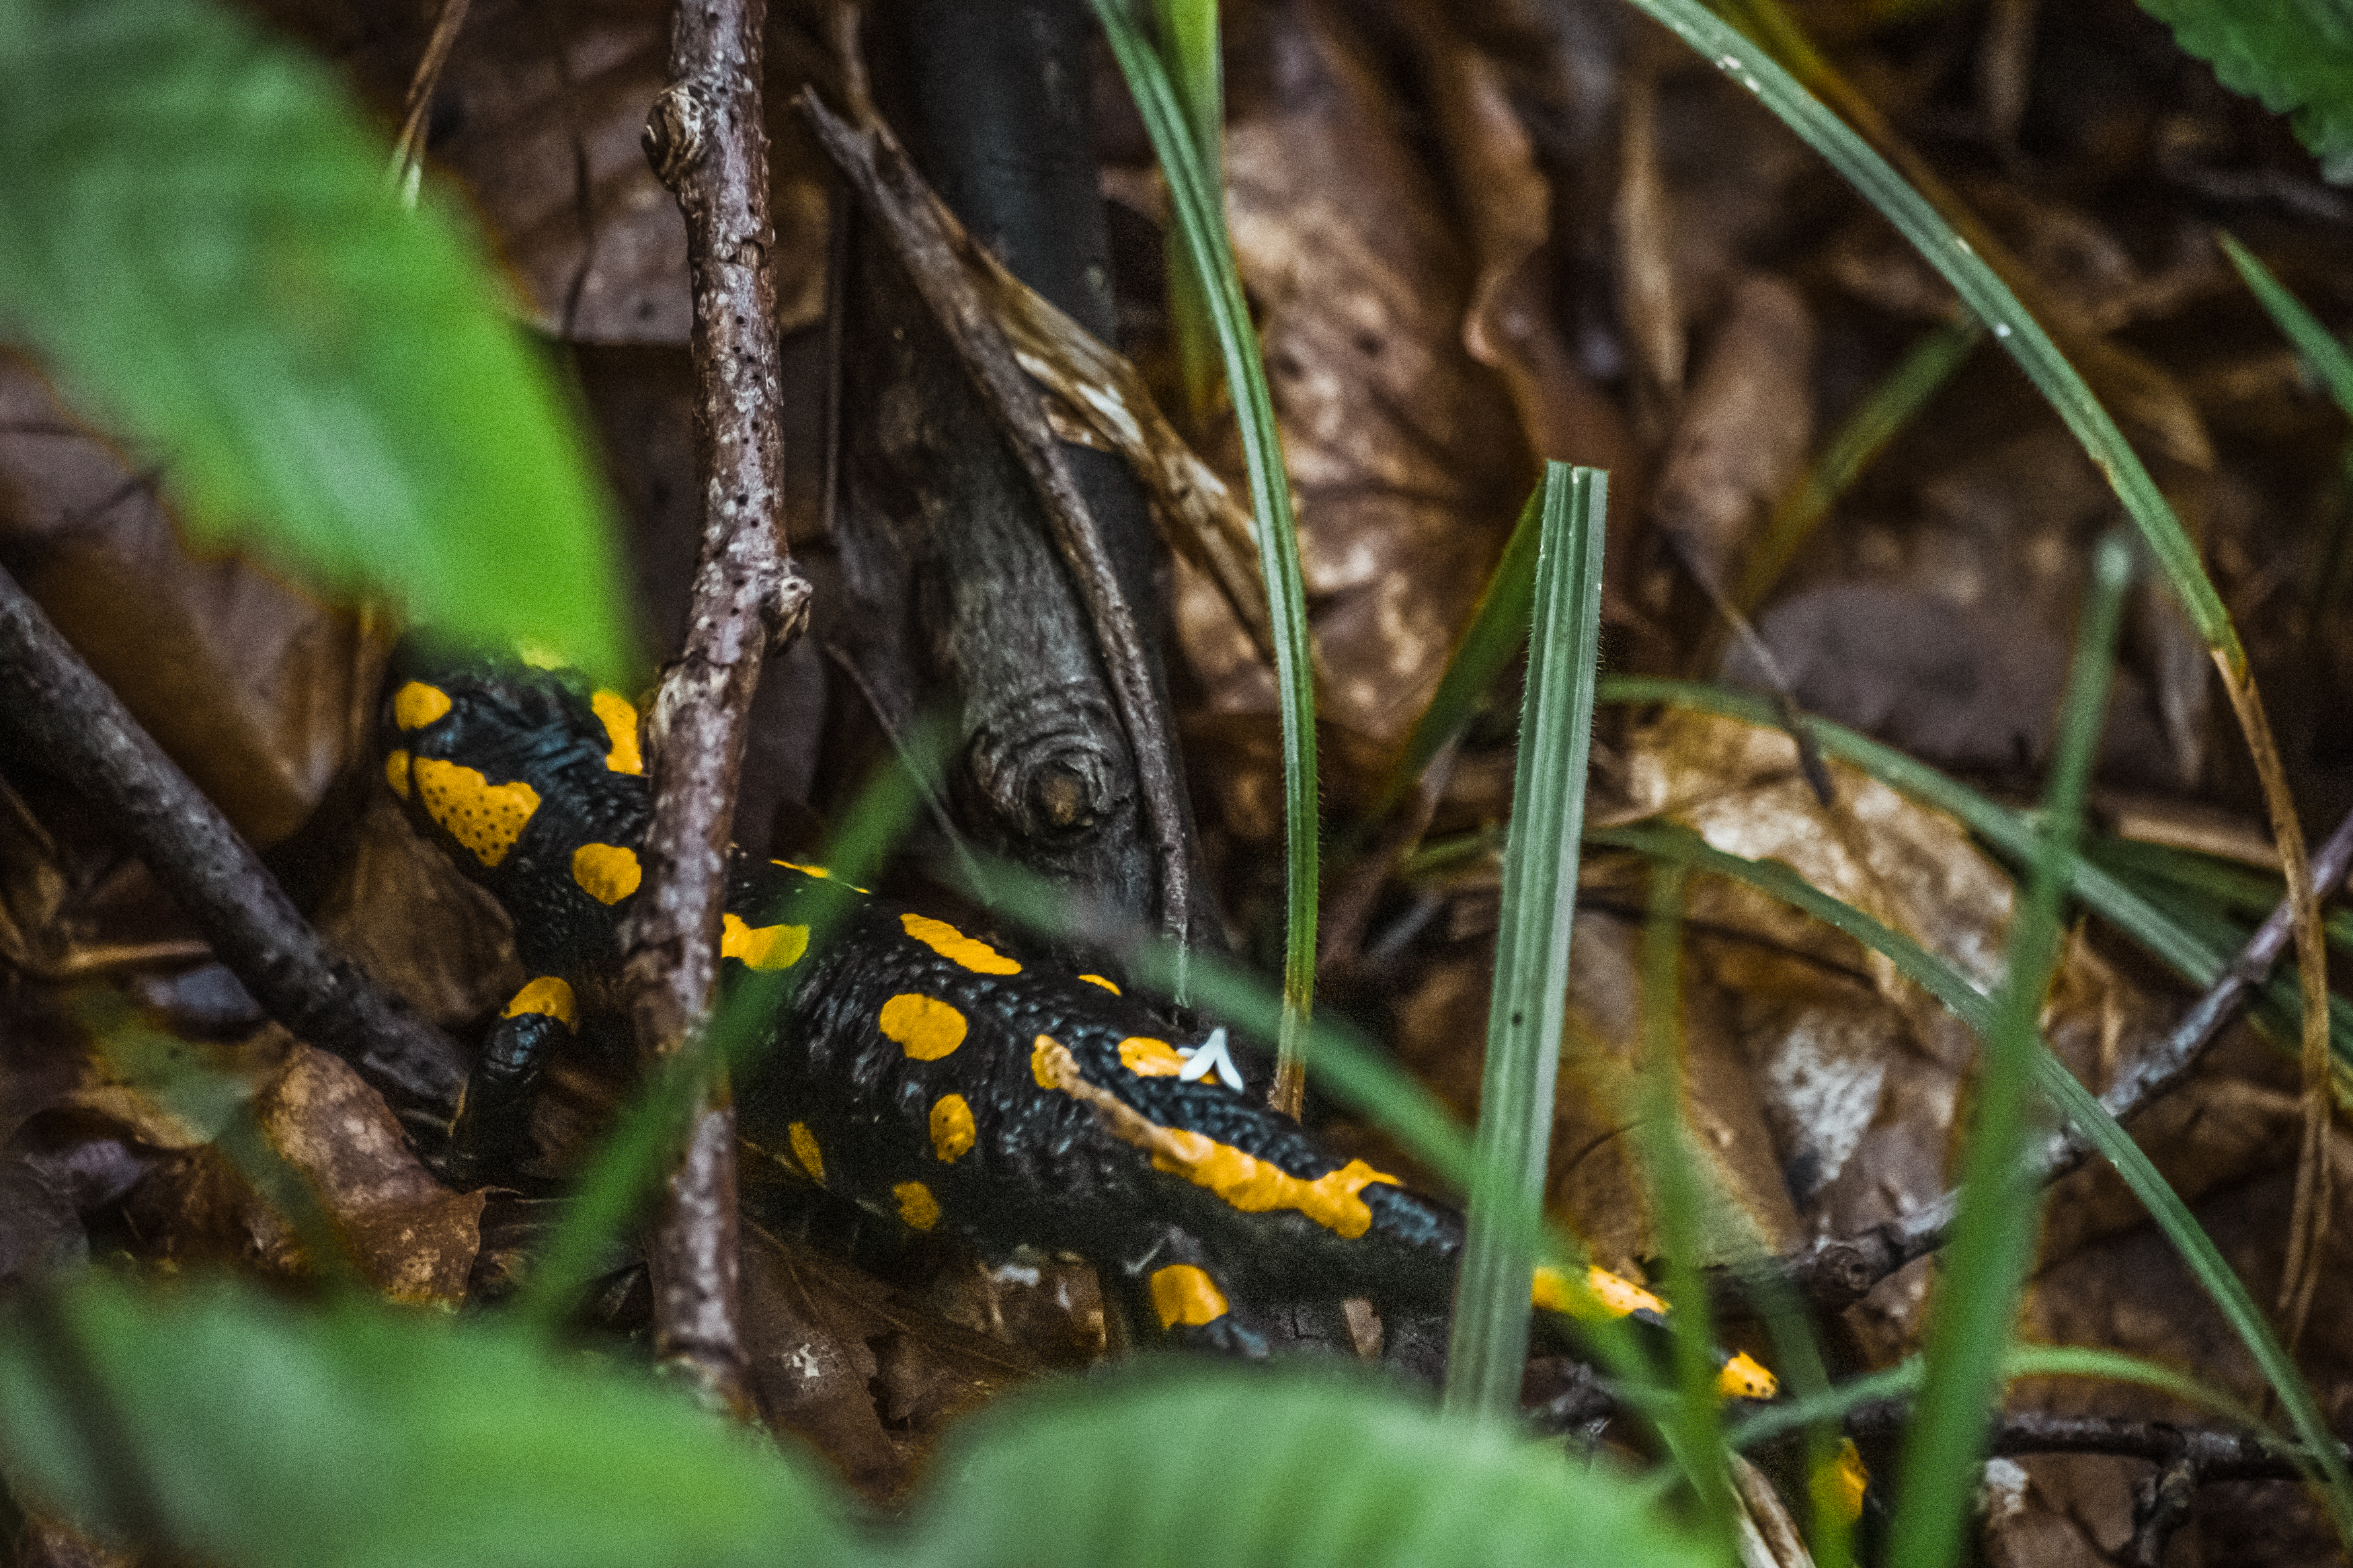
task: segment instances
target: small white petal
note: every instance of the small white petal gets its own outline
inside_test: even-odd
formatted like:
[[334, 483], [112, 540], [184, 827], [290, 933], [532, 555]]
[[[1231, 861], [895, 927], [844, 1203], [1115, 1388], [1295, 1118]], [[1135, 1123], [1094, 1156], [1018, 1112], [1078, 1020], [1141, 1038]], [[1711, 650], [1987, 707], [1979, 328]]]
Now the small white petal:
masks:
[[1225, 1087], [1238, 1092], [1244, 1088], [1243, 1080], [1231, 1061], [1228, 1050], [1227, 1031], [1222, 1026], [1215, 1028], [1201, 1047], [1179, 1049], [1178, 1053], [1187, 1064], [1179, 1073], [1180, 1081], [1195, 1081], [1205, 1079], [1213, 1068]]

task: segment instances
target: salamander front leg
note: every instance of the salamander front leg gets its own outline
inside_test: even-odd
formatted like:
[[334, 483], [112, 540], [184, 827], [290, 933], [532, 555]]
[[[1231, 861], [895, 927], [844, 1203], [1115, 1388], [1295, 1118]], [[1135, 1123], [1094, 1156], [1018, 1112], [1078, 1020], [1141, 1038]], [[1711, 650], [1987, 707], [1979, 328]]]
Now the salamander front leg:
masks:
[[548, 1051], [573, 1037], [575, 1009], [570, 986], [558, 977], [535, 978], [518, 992], [490, 1033], [467, 1083], [451, 1131], [451, 1172], [461, 1185], [472, 1184], [486, 1175], [514, 1166], [532, 1152], [528, 1121]]
[[1146, 1257], [1122, 1268], [1136, 1317], [1157, 1325], [1166, 1342], [1174, 1347], [1241, 1358], [1262, 1359], [1270, 1352], [1266, 1335], [1240, 1320], [1198, 1241], [1187, 1233], [1172, 1227]]

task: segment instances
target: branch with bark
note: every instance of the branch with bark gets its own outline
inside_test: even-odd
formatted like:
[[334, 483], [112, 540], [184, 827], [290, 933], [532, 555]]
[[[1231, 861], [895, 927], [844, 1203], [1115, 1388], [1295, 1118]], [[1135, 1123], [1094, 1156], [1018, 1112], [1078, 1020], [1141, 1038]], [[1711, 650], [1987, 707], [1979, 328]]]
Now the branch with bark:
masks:
[[703, 481], [703, 531], [681, 649], [666, 668], [648, 726], [655, 805], [642, 856], [643, 889], [622, 932], [624, 985], [641, 1059], [664, 1070], [701, 1072], [709, 1079], [663, 1196], [649, 1249], [658, 1358], [689, 1371], [717, 1401], [748, 1412], [736, 1300], [737, 1246], [733, 1101], [723, 1070], [693, 1046], [714, 994], [727, 858], [749, 706], [766, 656], [802, 629], [809, 591], [784, 546], [781, 394], [761, 84], [765, 5], [761, 0], [682, 0], [675, 17], [668, 86], [649, 111], [644, 147], [656, 174], [679, 200], [688, 231], [697, 457]]
[[466, 1058], [457, 1044], [329, 948], [230, 823], [160, 749], [13, 578], [0, 570], [0, 688], [9, 694], [0, 717], [32, 753], [100, 812], [114, 833], [133, 850], [259, 1005], [296, 1037], [343, 1058], [385, 1098], [428, 1162], [439, 1156], [465, 1076]]

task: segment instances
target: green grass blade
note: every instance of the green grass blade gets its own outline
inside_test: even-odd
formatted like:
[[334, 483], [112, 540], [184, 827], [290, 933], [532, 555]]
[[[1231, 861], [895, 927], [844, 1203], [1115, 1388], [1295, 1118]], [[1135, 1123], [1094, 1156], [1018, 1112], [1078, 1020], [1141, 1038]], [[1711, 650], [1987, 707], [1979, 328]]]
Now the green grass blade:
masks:
[[1963, 365], [1984, 337], [1984, 327], [1974, 318], [1966, 316], [1926, 333], [1909, 350], [1894, 370], [1855, 408], [1779, 506], [1745, 565], [1733, 602], [1745, 612], [1761, 603], [1836, 501], [1887, 445], [1919, 415]]
[[2106, 478], [2145, 540], [2200, 638], [2233, 670], [2244, 671], [2245, 655], [2221, 601], [2202, 566], [2198, 551], [2137, 457], [2081, 376], [2010, 290], [1926, 199], [1856, 132], [1746, 36], [1695, 0], [1630, 0], [1744, 87], [1820, 154], [1892, 224], [1953, 287], [2050, 403]]
[[2000, 1389], [2001, 1362], [2040, 1229], [2041, 1186], [2026, 1153], [2033, 1132], [2031, 1081], [2040, 1037], [2039, 1015], [2062, 948], [2062, 915], [2094, 759], [2105, 721], [2122, 605], [2133, 574], [2130, 546], [2115, 535], [2101, 541], [2063, 702], [2044, 822], [2024, 902], [2016, 916], [1991, 1028], [1981, 1030], [1975, 1105], [1962, 1178], [1962, 1196], [1926, 1341], [1928, 1373], [1905, 1447], [1894, 1539], [1904, 1542], [1907, 1563], [1942, 1568], [1958, 1554], [1985, 1451], [1988, 1413]]
[[2347, 417], [2353, 418], [2353, 354], [2277, 279], [2258, 258], [2229, 233], [2219, 236], [2222, 248], [2236, 270], [2283, 334], [2288, 339]]
[[[1167, 65], [1210, 190], [1221, 195], [1224, 188], [1222, 70], [1217, 0], [1155, 0], [1162, 55]], [[1170, 268], [1168, 282], [1171, 333], [1186, 397], [1195, 426], [1199, 426], [1213, 409], [1221, 383], [1219, 343], [1208, 300], [1199, 278], [1187, 268]]]
[[[2094, 1098], [2045, 1048], [2035, 1058], [2036, 1085], [2119, 1172], [2229, 1321], [2276, 1392], [2300, 1439], [2317, 1458], [2327, 1490], [2327, 1505], [2341, 1539], [2353, 1542], [2353, 1477], [2348, 1477], [2309, 1389], [2244, 1286], [2147, 1158]], [[1588, 843], [1613, 845], [1742, 882], [1799, 909], [1889, 958], [1905, 977], [1919, 984], [1976, 1030], [1991, 1029], [1994, 1005], [1955, 968], [1903, 933], [1812, 886], [1785, 864], [1752, 860], [1716, 850], [1687, 829], [1656, 823], [1588, 832]]]
[[1440, 749], [1468, 726], [1484, 695], [1518, 650], [1529, 629], [1546, 479], [1532, 493], [1431, 697], [1383, 782], [1365, 821], [1377, 825], [1402, 800]]
[[330, 592], [368, 588], [469, 641], [533, 641], [613, 682], [627, 672], [624, 620], [608, 502], [581, 430], [541, 353], [505, 315], [496, 279], [459, 205], [438, 196], [407, 212], [385, 186], [384, 149], [325, 66], [269, 38], [232, 8], [181, 0], [100, 7], [49, 0], [0, 1], [0, 337], [29, 344], [75, 402], [153, 456], [195, 544], [247, 548]]
[[1282, 738], [1286, 871], [1286, 944], [1277, 1098], [1294, 1114], [1303, 1088], [1307, 1033], [1313, 1007], [1319, 847], [1313, 671], [1294, 514], [1271, 395], [1226, 228], [1222, 201], [1204, 168], [1169, 73], [1124, 0], [1091, 0], [1155, 147], [1170, 190], [1180, 268], [1200, 280], [1217, 331], [1227, 382], [1234, 396], [1249, 480], [1261, 574], [1267, 590]]
[[1542, 482], [1529, 678], [1524, 700], [1474, 1161], [1487, 1179], [1473, 1189], [1450, 1347], [1445, 1401], [1449, 1409], [1507, 1418], [1515, 1408], [1525, 1356], [1534, 1255], [1493, 1218], [1505, 1190], [1528, 1205], [1540, 1205], [1546, 1173], [1564, 1018], [1596, 676], [1607, 488], [1606, 474], [1552, 462]]

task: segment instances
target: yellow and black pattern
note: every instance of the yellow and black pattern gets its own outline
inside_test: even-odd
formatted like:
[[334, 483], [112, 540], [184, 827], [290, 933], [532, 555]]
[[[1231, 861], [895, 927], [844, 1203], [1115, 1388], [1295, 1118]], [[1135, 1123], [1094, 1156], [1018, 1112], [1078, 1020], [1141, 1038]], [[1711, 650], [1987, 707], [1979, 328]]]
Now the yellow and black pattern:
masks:
[[[1138, 1321], [1187, 1342], [1248, 1354], [1305, 1339], [1350, 1343], [1341, 1303], [1368, 1298], [1390, 1324], [1438, 1324], [1424, 1345], [1440, 1343], [1462, 1239], [1461, 1215], [1365, 1162], [1335, 1157], [1296, 1123], [1271, 1110], [1219, 1031], [1181, 1037], [1106, 975], [1073, 972], [949, 922], [862, 896], [818, 867], [738, 857], [732, 865], [721, 946], [724, 974], [789, 972], [796, 981], [764, 1052], [735, 1086], [743, 1137], [766, 1158], [913, 1231], [949, 1233], [992, 1258], [1027, 1249], [1090, 1258]], [[615, 693], [577, 690], [561, 676], [495, 668], [404, 680], [387, 700], [387, 777], [419, 826], [506, 904], [533, 976], [495, 1028], [459, 1121], [461, 1152], [486, 1165], [514, 1155], [543, 1053], [576, 1028], [575, 984], [615, 956], [614, 931], [636, 893], [649, 801], [633, 709]], [[1534, 1302], [1556, 1314], [1659, 1320], [1664, 1305], [1639, 1287], [1597, 1269], [1577, 1283], [1546, 1269], [1535, 1280]], [[1724, 1358], [1719, 1386], [1731, 1397], [1770, 1397], [1771, 1374], [1743, 1354]], [[835, 937], [813, 952], [810, 931], [829, 901]]]

